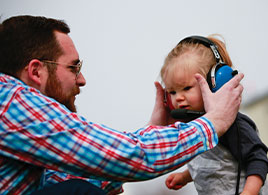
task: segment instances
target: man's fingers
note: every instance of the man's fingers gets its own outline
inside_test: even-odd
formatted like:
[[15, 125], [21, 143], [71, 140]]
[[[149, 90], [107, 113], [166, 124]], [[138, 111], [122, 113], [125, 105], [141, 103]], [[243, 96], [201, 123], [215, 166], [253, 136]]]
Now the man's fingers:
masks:
[[[230, 84], [226, 86], [229, 86], [231, 89], [235, 88], [239, 88], [237, 89], [241, 92], [243, 91], [243, 87], [240, 83], [243, 78], [244, 78], [244, 74], [242, 73], [240, 73], [238, 74], [231, 79], [228, 83]], [[195, 78], [196, 78], [200, 86], [202, 93], [202, 94], [207, 92], [210, 91], [208, 84], [206, 80], [203, 76], [199, 74], [195, 74]], [[225, 87], [225, 86], [226, 85], [222, 86]]]
[[196, 78], [200, 86], [200, 87], [202, 94], [211, 93], [210, 89], [209, 88], [208, 84], [206, 80], [203, 76], [199, 74], [195, 74], [195, 78]]
[[242, 73], [240, 73], [235, 76], [227, 83], [229, 85], [225, 85], [222, 87], [229, 86], [232, 91], [234, 89], [232, 88], [236, 88], [238, 87], [240, 88], [238, 89], [243, 91], [243, 88], [240, 83], [243, 78], [244, 78], [244, 74]]
[[241, 103], [242, 99], [242, 95], [241, 95], [242, 93], [244, 88], [243, 87], [240, 82], [244, 78], [244, 74], [243, 73], [239, 73], [239, 74], [235, 76], [227, 83], [221, 88], [227, 87], [227, 89], [233, 91], [233, 95], [238, 98], [239, 98], [239, 103]]
[[231, 79], [231, 83], [233, 84], [234, 88], [235, 88], [239, 85], [241, 81], [244, 77], [244, 74], [242, 73], [237, 74], [239, 75], [233, 76], [235, 77]]
[[157, 100], [162, 101], [163, 103], [164, 97], [164, 91], [161, 85], [158, 81], [155, 81], [154, 83], [157, 91], [156, 92], [156, 96]]

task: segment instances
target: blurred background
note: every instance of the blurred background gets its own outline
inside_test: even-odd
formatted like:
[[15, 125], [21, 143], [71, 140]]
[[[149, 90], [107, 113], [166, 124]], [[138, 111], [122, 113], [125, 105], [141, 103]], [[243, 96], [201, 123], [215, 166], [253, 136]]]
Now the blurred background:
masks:
[[[268, 113], [268, 78], [267, 74], [268, 28], [267, 22], [268, 18], [268, 1], [264, 0], [227, 0], [223, 1], [207, 0], [200, 1], [196, 0], [117, 0], [48, 0], [44, 1], [28, 0], [0, 0], [0, 8], [1, 20], [16, 15], [41, 15], [61, 19], [68, 23], [71, 29], [71, 36], [80, 54], [80, 58], [84, 60], [83, 73], [87, 80], [87, 85], [82, 89], [82, 93], [77, 99], [78, 113], [92, 121], [105, 124], [113, 128], [123, 131], [133, 131], [145, 125], [149, 120], [154, 103], [155, 95], [154, 81], [159, 79], [159, 71], [168, 52], [183, 38], [190, 35], [201, 35], [206, 36], [211, 34], [218, 33], [224, 37], [227, 47], [236, 69], [245, 74], [243, 82], [244, 90], [241, 111], [251, 116], [258, 125], [262, 140], [268, 145], [267, 123]], [[179, 191], [171, 191], [166, 188], [164, 182], [167, 174], [156, 179], [144, 182], [128, 183], [124, 185], [125, 190], [124, 195], [136, 195], [144, 194], [151, 195], [188, 194], [193, 195], [197, 194], [192, 183]]]

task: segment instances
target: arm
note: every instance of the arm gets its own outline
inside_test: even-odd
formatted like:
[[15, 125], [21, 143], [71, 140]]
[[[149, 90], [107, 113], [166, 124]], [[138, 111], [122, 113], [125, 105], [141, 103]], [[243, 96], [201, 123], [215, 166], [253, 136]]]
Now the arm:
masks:
[[[183, 123], [177, 123], [167, 127], [159, 126], [149, 126], [130, 133], [118, 131], [103, 125], [90, 122], [75, 113], [71, 113], [68, 109], [54, 100], [43, 95], [38, 91], [25, 85], [15, 85], [11, 87], [12, 83], [8, 85], [1, 84], [2, 94], [1, 116], [3, 120], [0, 120], [0, 155], [11, 162], [15, 161], [18, 163], [9, 163], [14, 170], [26, 169], [23, 162], [29, 165], [36, 165], [42, 171], [41, 167], [82, 177], [98, 178], [102, 180], [106, 178], [112, 179], [116, 181], [137, 181], [151, 179], [171, 171], [181, 166], [195, 156], [215, 146], [218, 141], [217, 135], [212, 124], [204, 117], [191, 122], [187, 124]], [[32, 173], [34, 177], [39, 177], [39, 175]]]
[[172, 189], [177, 190], [182, 188], [183, 187], [188, 183], [193, 181], [188, 169], [186, 169], [186, 170], [182, 172], [174, 173], [170, 174], [166, 180], [166, 186], [170, 189]]
[[[236, 120], [227, 133], [223, 135], [220, 139], [220, 143], [226, 147], [237, 161], [240, 155], [241, 159], [242, 165], [245, 169], [247, 180], [247, 184], [249, 187], [245, 187], [245, 189], [250, 189], [252, 186], [254, 190], [258, 189], [258, 185], [251, 185], [249, 181], [255, 181], [252, 179], [248, 180], [249, 177], [256, 178], [261, 180], [261, 186], [265, 182], [268, 169], [268, 164], [267, 153], [268, 149], [264, 143], [262, 142], [257, 133], [257, 128], [254, 122], [247, 116], [242, 114], [243, 113], [238, 113]], [[238, 145], [240, 142], [240, 150], [238, 150]]]
[[261, 178], [259, 176], [255, 175], [252, 175], [247, 177], [245, 185], [243, 190], [241, 194], [242, 195], [258, 195], [263, 184], [263, 182]]

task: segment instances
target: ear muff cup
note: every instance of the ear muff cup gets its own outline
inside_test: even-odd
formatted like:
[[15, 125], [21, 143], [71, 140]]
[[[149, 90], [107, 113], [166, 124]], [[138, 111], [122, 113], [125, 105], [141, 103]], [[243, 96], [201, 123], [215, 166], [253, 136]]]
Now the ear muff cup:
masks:
[[210, 69], [209, 73], [207, 75], [207, 81], [212, 92], [216, 92], [219, 89], [235, 75], [238, 73], [237, 70], [234, 70], [229, 66], [225, 64], [220, 64], [216, 66], [215, 73], [215, 86], [212, 85], [212, 79], [211, 74], [212, 69]]
[[178, 43], [178, 45], [182, 43], [198, 43], [203, 45], [208, 48], [210, 48], [213, 53], [214, 56], [217, 64], [212, 67], [207, 75], [207, 81], [212, 92], [216, 92], [219, 89], [235, 75], [239, 72], [237, 70], [233, 70], [232, 68], [222, 61], [221, 56], [217, 48], [217, 46], [214, 42], [209, 39], [205, 37], [199, 36], [191, 36], [185, 38]]

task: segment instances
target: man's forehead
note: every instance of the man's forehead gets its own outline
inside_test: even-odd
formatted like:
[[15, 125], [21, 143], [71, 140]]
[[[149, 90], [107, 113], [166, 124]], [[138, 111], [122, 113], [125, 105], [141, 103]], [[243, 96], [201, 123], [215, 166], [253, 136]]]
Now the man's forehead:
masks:
[[63, 58], [68, 58], [68, 62], [64, 61], [67, 63], [68, 63], [79, 60], [79, 55], [72, 40], [69, 35], [61, 32], [56, 31], [55, 34], [57, 40], [63, 52], [63, 53], [59, 58], [59, 59], [65, 57]]

